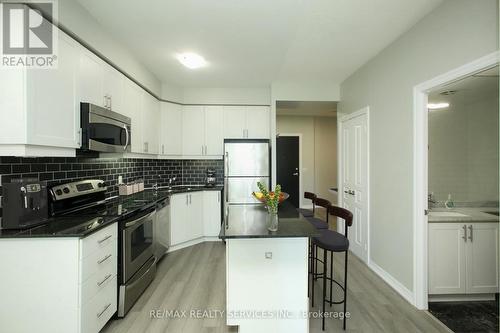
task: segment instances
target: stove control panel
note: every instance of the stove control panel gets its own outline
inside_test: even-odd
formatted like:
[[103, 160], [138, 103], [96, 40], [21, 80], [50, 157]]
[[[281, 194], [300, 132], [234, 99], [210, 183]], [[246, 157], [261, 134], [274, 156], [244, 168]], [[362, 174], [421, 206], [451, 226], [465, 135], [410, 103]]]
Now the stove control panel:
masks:
[[93, 179], [95, 180], [86, 180], [69, 183], [53, 186], [50, 190], [52, 196], [55, 201], [66, 199], [83, 195], [88, 194], [105, 191], [107, 190], [104, 180]]

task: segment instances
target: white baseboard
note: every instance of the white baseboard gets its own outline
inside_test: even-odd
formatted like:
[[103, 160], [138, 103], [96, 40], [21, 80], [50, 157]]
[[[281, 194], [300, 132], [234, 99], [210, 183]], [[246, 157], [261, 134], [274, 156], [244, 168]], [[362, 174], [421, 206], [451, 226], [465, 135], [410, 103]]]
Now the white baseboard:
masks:
[[398, 293], [407, 301], [412, 305], [415, 306], [415, 302], [414, 293], [411, 291], [390, 274], [382, 268], [376, 264], [373, 260], [370, 260], [368, 266], [368, 267], [380, 277], [392, 288]]
[[201, 237], [196, 239], [191, 240], [178, 244], [171, 246], [167, 252], [168, 253], [176, 251], [182, 249], [205, 242], [215, 242], [220, 241], [222, 240], [215, 236], [214, 237], [210, 237], [206, 236], [205, 237]]
[[495, 300], [495, 294], [451, 294], [449, 295], [442, 294], [438, 295], [428, 295], [428, 302], [449, 302], [458, 301], [462, 302], [467, 301], [488, 301]]

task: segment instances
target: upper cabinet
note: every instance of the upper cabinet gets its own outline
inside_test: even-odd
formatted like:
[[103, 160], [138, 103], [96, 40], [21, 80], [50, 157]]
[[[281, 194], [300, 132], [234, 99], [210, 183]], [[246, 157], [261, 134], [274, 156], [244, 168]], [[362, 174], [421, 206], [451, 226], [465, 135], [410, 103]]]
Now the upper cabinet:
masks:
[[94, 54], [85, 49], [81, 48], [79, 59], [78, 81], [77, 88], [80, 102], [88, 102], [120, 113], [124, 105], [124, 86], [126, 79], [122, 74], [112, 67], [104, 62]]
[[195, 156], [198, 155], [205, 155], [205, 114], [203, 106], [183, 106], [182, 119], [183, 137], [182, 144], [183, 155]]
[[65, 34], [59, 32], [59, 41], [58, 67], [53, 69], [29, 69], [23, 68], [3, 69], [0, 78], [0, 155], [7, 156], [75, 156], [75, 148], [80, 146], [80, 137], [79, 130], [80, 126], [79, 107], [75, 89], [79, 55], [79, 45]]
[[221, 158], [223, 152], [223, 109], [219, 106], [184, 106], [182, 112], [182, 155], [188, 156]]
[[112, 67], [107, 64], [103, 64], [103, 89], [102, 94], [107, 104], [105, 107], [111, 110], [116, 112], [121, 113], [124, 106], [124, 85], [126, 78], [122, 74]]
[[142, 116], [142, 89], [133, 82], [128, 79], [124, 80], [124, 87], [123, 106], [120, 112], [125, 115], [131, 118], [131, 138], [131, 149], [132, 153], [143, 153], [144, 145], [142, 130], [143, 129]]
[[224, 119], [224, 137], [231, 139], [249, 138], [252, 139], [270, 139], [270, 111], [268, 106], [230, 106], [228, 107], [224, 107], [223, 115]]
[[158, 154], [159, 152], [158, 146], [159, 140], [159, 131], [160, 109], [160, 102], [154, 97], [148, 93], [144, 92], [142, 94], [142, 105], [141, 109], [142, 115], [142, 127], [143, 149], [143, 153], [152, 154]]
[[182, 132], [183, 114], [181, 105], [165, 102], [161, 102], [160, 117], [160, 138], [159, 153], [163, 155], [182, 156]]

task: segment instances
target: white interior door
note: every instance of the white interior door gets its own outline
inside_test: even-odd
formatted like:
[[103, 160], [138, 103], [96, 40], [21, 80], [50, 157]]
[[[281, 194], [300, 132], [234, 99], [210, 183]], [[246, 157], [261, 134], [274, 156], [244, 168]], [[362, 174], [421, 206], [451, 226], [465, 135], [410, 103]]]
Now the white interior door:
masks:
[[[353, 224], [349, 231], [348, 236], [350, 243], [350, 248], [352, 252], [366, 262], [368, 258], [368, 239], [369, 235], [368, 216], [369, 201], [368, 182], [368, 110], [364, 109], [351, 115], [347, 116], [341, 120], [341, 158], [342, 162], [341, 169], [341, 197], [342, 206], [353, 213]], [[339, 232], [344, 232], [344, 227], [343, 220], [339, 222]]]

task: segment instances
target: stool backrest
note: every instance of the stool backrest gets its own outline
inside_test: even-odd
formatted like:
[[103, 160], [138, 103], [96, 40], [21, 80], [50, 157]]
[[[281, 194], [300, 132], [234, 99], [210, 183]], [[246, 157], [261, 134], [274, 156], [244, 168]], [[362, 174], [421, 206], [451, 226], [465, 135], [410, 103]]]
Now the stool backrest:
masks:
[[316, 194], [315, 194], [311, 192], [304, 192], [304, 198], [309, 199], [312, 201], [313, 207], [313, 214], [314, 216], [315, 208], [315, 199], [317, 198]]
[[353, 220], [353, 216], [352, 212], [344, 208], [339, 207], [332, 205], [331, 204], [328, 208], [328, 215], [331, 215], [344, 219], [345, 223], [345, 235], [347, 238], [348, 232], [348, 227], [352, 226]]
[[321, 198], [317, 198], [314, 200], [314, 204], [318, 206], [322, 207], [326, 209], [326, 221], [328, 224], [329, 220], [329, 217], [328, 210], [331, 205], [331, 203], [329, 200]]

